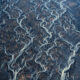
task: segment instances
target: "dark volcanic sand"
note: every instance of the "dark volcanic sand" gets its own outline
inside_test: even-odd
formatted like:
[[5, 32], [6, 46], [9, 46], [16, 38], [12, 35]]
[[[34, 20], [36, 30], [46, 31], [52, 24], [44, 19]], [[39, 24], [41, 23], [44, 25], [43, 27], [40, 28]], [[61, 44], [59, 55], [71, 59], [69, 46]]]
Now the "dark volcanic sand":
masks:
[[0, 0], [0, 80], [80, 80], [80, 60], [79, 62], [80, 56], [80, 1], [78, 0]]

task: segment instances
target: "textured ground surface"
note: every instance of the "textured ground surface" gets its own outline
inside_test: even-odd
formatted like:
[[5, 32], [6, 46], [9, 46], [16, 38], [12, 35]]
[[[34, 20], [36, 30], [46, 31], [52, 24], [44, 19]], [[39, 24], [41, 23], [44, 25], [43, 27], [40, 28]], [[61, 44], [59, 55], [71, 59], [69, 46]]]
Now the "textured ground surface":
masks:
[[0, 80], [80, 80], [80, 34], [80, 0], [0, 0]]

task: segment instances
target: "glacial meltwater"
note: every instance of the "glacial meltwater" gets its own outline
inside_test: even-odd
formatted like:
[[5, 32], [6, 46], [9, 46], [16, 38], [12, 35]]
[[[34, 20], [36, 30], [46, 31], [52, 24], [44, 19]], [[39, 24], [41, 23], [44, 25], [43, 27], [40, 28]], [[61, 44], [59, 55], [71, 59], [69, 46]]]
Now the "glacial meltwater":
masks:
[[80, 80], [80, 0], [0, 0], [0, 80]]

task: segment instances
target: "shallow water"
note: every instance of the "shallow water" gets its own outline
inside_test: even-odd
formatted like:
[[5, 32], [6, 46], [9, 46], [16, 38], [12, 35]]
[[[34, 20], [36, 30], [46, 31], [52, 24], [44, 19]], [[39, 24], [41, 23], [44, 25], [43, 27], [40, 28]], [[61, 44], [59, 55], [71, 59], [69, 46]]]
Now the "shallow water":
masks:
[[[80, 80], [80, 64], [79, 60], [80, 54], [80, 21], [79, 23], [80, 17], [80, 1], [78, 0], [1, 0], [0, 2], [0, 80], [5, 80], [4, 78], [8, 79], [9, 80]], [[4, 77], [1, 76], [2, 74]]]

